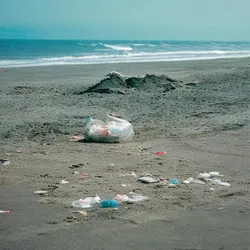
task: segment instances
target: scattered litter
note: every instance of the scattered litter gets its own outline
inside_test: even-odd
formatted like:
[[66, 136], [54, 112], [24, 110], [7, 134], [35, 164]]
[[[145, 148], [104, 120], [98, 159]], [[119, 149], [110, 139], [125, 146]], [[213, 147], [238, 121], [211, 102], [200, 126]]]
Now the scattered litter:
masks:
[[176, 179], [169, 179], [168, 182], [168, 184], [173, 185], [179, 185], [179, 181]]
[[9, 165], [10, 163], [11, 162], [7, 159], [0, 159], [0, 161], [2, 164], [3, 165]]
[[48, 191], [44, 190], [37, 190], [39, 191], [34, 191], [33, 194], [38, 195], [43, 195], [48, 193]]
[[85, 128], [84, 135], [84, 136], [87, 141], [102, 142], [119, 142], [126, 141], [132, 138], [134, 134], [133, 128], [132, 124], [127, 121], [120, 118], [115, 117], [111, 115], [108, 115], [108, 121], [105, 123], [102, 121], [91, 118], [93, 117], [88, 116], [88, 121]]
[[97, 197], [88, 197], [84, 199], [80, 199], [72, 202], [72, 206], [74, 207], [83, 208], [88, 208], [93, 207], [91, 206], [97, 203], [100, 203], [100, 199], [101, 200], [99, 196], [95, 196]]
[[129, 173], [123, 174], [119, 174], [122, 176], [132, 176], [137, 178], [137, 175], [133, 172]]
[[189, 177], [187, 180], [183, 181], [183, 183], [188, 184], [192, 183], [197, 184], [204, 184], [206, 183], [200, 180], [192, 178], [194, 177]]
[[62, 184], [68, 184], [69, 182], [70, 181], [62, 180], [59, 182]]
[[10, 210], [0, 210], [0, 214], [6, 214], [10, 213]]
[[160, 185], [164, 186], [169, 185], [169, 181], [166, 179], [167, 180], [163, 180], [159, 181], [159, 185]]
[[76, 175], [80, 173], [76, 171], [72, 173]]
[[82, 136], [74, 136], [71, 138], [70, 139], [71, 142], [75, 142], [84, 140], [84, 137]]
[[17, 148], [16, 153], [23, 153], [25, 151], [18, 149]]
[[79, 177], [82, 179], [86, 179], [85, 178], [89, 177], [88, 174], [83, 174]]
[[127, 186], [131, 187], [133, 185], [129, 184], [121, 184], [122, 187], [129, 187]]
[[80, 211], [72, 211], [72, 213], [76, 214], [80, 214], [86, 217], [87, 215], [87, 211], [83, 210], [78, 210]]
[[219, 176], [223, 176], [224, 175], [220, 175], [219, 172], [213, 172], [205, 173], [207, 172], [203, 173], [200, 173], [198, 176], [198, 178], [204, 179], [211, 178]]
[[5, 153], [5, 155], [10, 156], [12, 154], [9, 153]]
[[223, 182], [219, 179], [211, 179], [210, 182], [211, 184], [215, 185], [228, 186], [229, 188], [230, 184], [226, 182]]
[[166, 153], [166, 151], [158, 151], [154, 153], [157, 155], [165, 155]]
[[137, 180], [143, 183], [149, 184], [152, 183], [156, 183], [159, 181], [157, 180], [156, 180], [150, 177], [141, 177]]
[[118, 195], [120, 194], [116, 195], [116, 197], [112, 198], [118, 202], [131, 202], [129, 203], [139, 202], [144, 200], [148, 200], [149, 198], [145, 196], [139, 195], [132, 195], [132, 197], [130, 198], [126, 195]]
[[217, 208], [220, 210], [224, 210], [224, 208], [222, 207]]
[[214, 188], [210, 188], [211, 192], [212, 191], [216, 190]]
[[100, 208], [118, 208], [118, 202], [115, 200], [102, 200], [104, 201], [100, 201]]
[[[218, 172], [214, 171], [215, 172], [210, 172], [200, 173], [198, 176], [199, 179], [194, 179], [193, 177], [189, 177], [187, 180], [183, 181], [183, 183], [188, 184], [190, 183], [203, 184], [209, 183], [215, 185], [229, 186], [231, 185], [227, 182], [223, 182], [219, 179], [214, 177], [224, 176]], [[211, 188], [210, 190], [212, 190]], [[199, 180], [200, 179], [202, 180]]]
[[75, 168], [79, 168], [85, 165], [81, 163], [78, 164], [74, 164], [69, 167], [69, 168], [73, 169]]
[[114, 164], [110, 164], [110, 166], [114, 167], [116, 165]]

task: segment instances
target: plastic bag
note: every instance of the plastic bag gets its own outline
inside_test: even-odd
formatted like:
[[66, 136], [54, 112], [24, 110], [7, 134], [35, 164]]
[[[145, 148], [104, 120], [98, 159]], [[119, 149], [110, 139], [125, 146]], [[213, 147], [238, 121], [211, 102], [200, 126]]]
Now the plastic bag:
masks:
[[101, 200], [99, 196], [95, 196], [97, 197], [88, 197], [84, 199], [80, 199], [72, 202], [72, 206], [78, 208], [89, 208], [93, 206], [91, 205], [93, 205], [100, 202], [100, 200]]
[[132, 124], [127, 121], [120, 118], [114, 117], [110, 115], [108, 115], [108, 121], [105, 123], [102, 121], [91, 118], [93, 117], [88, 116], [88, 121], [85, 128], [84, 134], [84, 138], [86, 141], [103, 142], [120, 142], [128, 140], [132, 138], [134, 134], [133, 128]]
[[118, 195], [120, 194], [116, 195], [116, 197], [112, 198], [118, 202], [129, 202], [131, 203], [138, 202], [146, 200], [150, 199], [149, 198], [145, 196], [139, 195], [133, 195], [132, 198], [130, 198], [126, 195]]

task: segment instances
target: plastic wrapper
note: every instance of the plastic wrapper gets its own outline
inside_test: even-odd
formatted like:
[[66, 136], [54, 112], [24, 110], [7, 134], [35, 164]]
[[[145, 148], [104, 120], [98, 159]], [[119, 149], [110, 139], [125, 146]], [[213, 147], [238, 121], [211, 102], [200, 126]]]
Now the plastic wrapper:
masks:
[[99, 121], [101, 120], [93, 119], [92, 117], [88, 117], [88, 121], [85, 128], [84, 134], [84, 138], [86, 141], [101, 142], [121, 142], [129, 140], [133, 137], [134, 133], [132, 124], [127, 121], [123, 119], [108, 115], [108, 119], [107, 122]]

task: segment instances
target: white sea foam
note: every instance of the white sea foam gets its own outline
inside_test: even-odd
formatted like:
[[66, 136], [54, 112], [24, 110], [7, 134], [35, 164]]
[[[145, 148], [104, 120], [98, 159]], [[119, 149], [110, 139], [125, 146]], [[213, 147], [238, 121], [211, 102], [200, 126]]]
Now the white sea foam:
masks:
[[110, 51], [110, 49], [106, 48], [107, 49], [104, 48], [102, 49], [95, 49], [93, 50], [100, 51]]
[[133, 44], [133, 46], [139, 46], [137, 47], [144, 46], [145, 46], [145, 44]]
[[115, 45], [103, 44], [102, 45], [108, 48], [110, 48], [114, 50], [121, 51], [132, 51], [133, 49], [131, 47]]
[[250, 50], [240, 51], [221, 51], [215, 50], [213, 51], [185, 51], [157, 52], [153, 53], [145, 52], [141, 52], [137, 53], [129, 52], [125, 54], [86, 54], [79, 56], [68, 56], [58, 57], [40, 58], [34, 59], [12, 60], [0, 60], [0, 68], [19, 67], [41, 66], [58, 65], [86, 64], [118, 63], [133, 62], [151, 62], [174, 61], [203, 60], [207, 59], [228, 58], [235, 58], [250, 57]]

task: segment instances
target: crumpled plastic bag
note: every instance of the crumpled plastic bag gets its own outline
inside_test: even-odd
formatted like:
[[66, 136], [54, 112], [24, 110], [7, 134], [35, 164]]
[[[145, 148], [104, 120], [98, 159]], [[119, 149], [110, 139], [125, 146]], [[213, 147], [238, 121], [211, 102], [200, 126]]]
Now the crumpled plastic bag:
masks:
[[84, 135], [84, 139], [87, 141], [100, 142], [119, 142], [126, 141], [132, 138], [134, 134], [133, 128], [132, 124], [127, 121], [123, 119], [108, 115], [108, 119], [107, 122], [104, 122], [93, 118], [89, 116], [88, 121], [85, 127]]
[[88, 197], [84, 199], [80, 199], [72, 202], [72, 206], [78, 208], [91, 208], [92, 206], [93, 205], [97, 203], [100, 203], [100, 199], [101, 200], [99, 196], [95, 196], [97, 197]]

